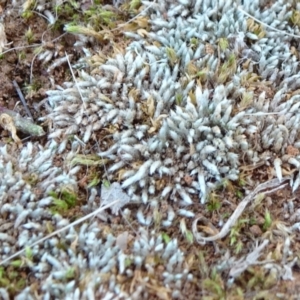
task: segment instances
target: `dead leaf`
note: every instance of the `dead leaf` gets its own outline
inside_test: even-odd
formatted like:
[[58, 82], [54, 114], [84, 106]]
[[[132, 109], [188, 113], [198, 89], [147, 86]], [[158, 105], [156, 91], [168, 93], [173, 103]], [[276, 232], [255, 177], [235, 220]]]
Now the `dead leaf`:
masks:
[[10, 132], [13, 139], [18, 145], [18, 146], [22, 146], [22, 142], [21, 141], [17, 135], [16, 132], [16, 128], [12, 117], [9, 115], [5, 113], [1, 113], [3, 114], [0, 114], [0, 124], [2, 127]]
[[102, 183], [101, 188], [101, 205], [104, 206], [111, 203], [112, 202], [117, 200], [117, 201], [114, 205], [110, 207], [113, 214], [118, 215], [120, 209], [130, 201], [130, 197], [124, 192], [121, 186], [118, 182], [114, 182], [107, 187], [104, 183]]
[[199, 228], [202, 231], [207, 234], [211, 236], [213, 236], [217, 234], [218, 232], [219, 234], [219, 231], [212, 227], [208, 226], [204, 226], [200, 225]]
[[155, 110], [155, 105], [154, 100], [151, 96], [147, 99], [146, 104], [148, 117], [149, 116], [152, 118], [154, 114]]
[[121, 250], [125, 251], [127, 248], [129, 236], [129, 234], [126, 230], [125, 232], [123, 232], [117, 236], [116, 240], [116, 244]]
[[78, 235], [76, 235], [76, 237], [72, 243], [71, 242], [70, 249], [73, 250], [75, 253], [76, 251], [76, 250], [78, 243]]
[[138, 29], [137, 32], [140, 36], [145, 37], [149, 36], [148, 35], [148, 32], [144, 29]]
[[154, 119], [156, 120], [151, 119], [152, 127], [148, 130], [148, 134], [149, 132], [150, 134], [156, 132], [161, 126], [162, 120], [168, 116], [165, 114], [160, 115], [158, 118]]

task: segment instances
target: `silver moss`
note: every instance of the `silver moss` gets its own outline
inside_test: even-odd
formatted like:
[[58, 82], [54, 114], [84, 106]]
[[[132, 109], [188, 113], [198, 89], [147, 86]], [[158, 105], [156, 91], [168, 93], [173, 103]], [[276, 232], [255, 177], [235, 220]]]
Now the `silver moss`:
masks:
[[[122, 189], [127, 193], [132, 203], [138, 204], [136, 218], [141, 225], [148, 226], [154, 222], [154, 212], [165, 206], [160, 222], [163, 227], [172, 226], [177, 215], [183, 218], [195, 218], [195, 204], [205, 204], [209, 191], [225, 180], [236, 181], [239, 176], [239, 167], [243, 164], [271, 166], [278, 178], [282, 179], [282, 166], [300, 168], [300, 157], [287, 152], [288, 145], [300, 149], [299, 126], [299, 96], [291, 94], [300, 87], [299, 64], [298, 57], [289, 51], [294, 37], [262, 27], [258, 30], [251, 30], [250, 18], [246, 17], [238, 6], [262, 22], [291, 34], [299, 34], [299, 29], [289, 23], [293, 1], [268, 1], [167, 0], [154, 2], [142, 1], [147, 8], [142, 15], [148, 18], [151, 28], [147, 33], [126, 33], [132, 40], [125, 52], [116, 54], [97, 69], [81, 71], [77, 83], [67, 82], [53, 90], [47, 92], [47, 115], [44, 119], [51, 120], [53, 127], [49, 135], [49, 146], [47, 150], [29, 143], [19, 154], [9, 154], [5, 147], [0, 148], [1, 153], [0, 194], [4, 195], [0, 212], [9, 215], [3, 222], [10, 228], [0, 234], [2, 259], [46, 234], [44, 226], [48, 219], [56, 229], [66, 225], [68, 220], [50, 214], [47, 208], [52, 200], [46, 194], [51, 190], [58, 190], [65, 184], [76, 188], [76, 174], [77, 170], [62, 170], [51, 165], [56, 153], [67, 154], [68, 136], [75, 136], [82, 144], [91, 142], [91, 135], [109, 127], [115, 129], [107, 139], [99, 141], [98, 155], [111, 161], [107, 164], [107, 179], [113, 181], [120, 175]], [[37, 263], [27, 264], [41, 283], [41, 290], [45, 299], [64, 297], [68, 299], [115, 299], [118, 294], [120, 299], [146, 299], [150, 295], [144, 284], [130, 293], [122, 292], [117, 273], [132, 279], [136, 270], [143, 268], [150, 274], [156, 270], [147, 258], [157, 255], [165, 262], [161, 280], [163, 286], [171, 288], [173, 298], [180, 298], [182, 286], [193, 277], [184, 263], [185, 256], [174, 238], [166, 245], [159, 234], [150, 234], [143, 228], [126, 253], [117, 241], [118, 237], [101, 232], [99, 220], [71, 229], [32, 250]], [[97, 208], [96, 190], [92, 190], [90, 198], [83, 211]], [[26, 174], [37, 174], [38, 188], [26, 182]], [[30, 289], [24, 289], [18, 299], [33, 299]], [[294, 190], [300, 185], [300, 175], [290, 182]], [[60, 240], [68, 245], [67, 250], [60, 249]], [[240, 266], [234, 260], [231, 267]], [[128, 208], [123, 214], [131, 214]], [[271, 94], [269, 87], [277, 93]], [[0, 293], [5, 295], [5, 290], [1, 289]], [[145, 277], [143, 283], [150, 279]]]

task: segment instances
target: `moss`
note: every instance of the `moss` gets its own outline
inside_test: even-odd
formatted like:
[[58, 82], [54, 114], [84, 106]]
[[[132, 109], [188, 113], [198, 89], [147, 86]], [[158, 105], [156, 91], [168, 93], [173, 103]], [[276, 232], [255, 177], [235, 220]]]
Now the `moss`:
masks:
[[220, 275], [220, 273], [219, 275], [214, 267], [211, 272], [210, 277], [203, 280], [202, 285], [203, 289], [204, 289], [210, 294], [210, 298], [208, 297], [205, 299], [226, 299], [226, 292], [224, 283]]
[[178, 62], [178, 58], [176, 54], [175, 50], [169, 47], [166, 47], [166, 52], [170, 65], [173, 66]]
[[21, 265], [15, 261], [15, 265], [16, 266], [12, 265], [6, 268], [2, 267], [0, 267], [0, 287], [6, 289], [11, 297], [13, 298], [15, 296], [25, 288], [27, 284], [27, 273], [25, 269], [21, 267]]
[[244, 92], [242, 96], [241, 103], [240, 101], [239, 108], [241, 110], [243, 110], [247, 108], [252, 105], [253, 99], [253, 93], [251, 92]]
[[219, 195], [214, 192], [211, 192], [208, 197], [207, 206], [207, 208], [209, 212], [213, 212], [218, 211], [221, 207], [221, 203]]
[[266, 231], [267, 230], [271, 227], [272, 223], [272, 218], [269, 210], [267, 210], [265, 211], [264, 220], [263, 229]]
[[175, 96], [175, 101], [176, 105], [181, 106], [183, 99], [183, 95], [181, 93], [177, 93]]
[[162, 234], [162, 238], [165, 243], [168, 244], [171, 240], [170, 236], [166, 233], [163, 232]]
[[137, 10], [141, 5], [141, 0], [131, 0], [129, 4], [130, 11], [131, 10]]
[[224, 50], [228, 49], [229, 45], [228, 39], [226, 38], [220, 38], [218, 42], [218, 44], [220, 48], [221, 51], [226, 51]]
[[50, 195], [53, 199], [53, 204], [51, 208], [51, 212], [55, 214], [56, 213], [64, 213], [68, 211], [70, 209], [75, 207], [77, 203], [77, 196], [74, 192], [70, 191], [67, 189], [63, 189], [59, 192], [49, 192], [49, 197]]
[[89, 155], [77, 154], [77, 155], [73, 157], [69, 163], [71, 167], [73, 167], [77, 165], [90, 166], [88, 167], [97, 166], [102, 166], [108, 163], [108, 161], [109, 160], [100, 158], [98, 155]]
[[290, 18], [290, 22], [291, 22], [293, 26], [297, 26], [300, 27], [300, 12], [297, 10], [293, 10], [292, 12], [292, 16]]
[[223, 84], [227, 82], [229, 78], [231, 78], [234, 73], [236, 72], [237, 66], [237, 62], [236, 57], [234, 53], [231, 53], [225, 62], [221, 65], [217, 79], [218, 83]]
[[88, 186], [86, 187], [91, 188], [97, 186], [98, 186], [101, 181], [101, 179], [96, 174], [91, 176], [90, 177], [90, 178], [88, 182]]
[[249, 223], [249, 219], [247, 218], [243, 218], [245, 219], [239, 219], [236, 223], [231, 229], [230, 232], [229, 237], [230, 243], [229, 241], [230, 246], [238, 245], [238, 248], [241, 246], [237, 244], [242, 241], [240, 239], [240, 238], [242, 235], [242, 231]]
[[250, 19], [247, 20], [247, 25], [249, 32], [250, 32], [256, 35], [259, 39], [263, 38], [266, 34], [265, 30], [264, 29], [264, 25], [258, 23], [254, 20], [250, 18]]

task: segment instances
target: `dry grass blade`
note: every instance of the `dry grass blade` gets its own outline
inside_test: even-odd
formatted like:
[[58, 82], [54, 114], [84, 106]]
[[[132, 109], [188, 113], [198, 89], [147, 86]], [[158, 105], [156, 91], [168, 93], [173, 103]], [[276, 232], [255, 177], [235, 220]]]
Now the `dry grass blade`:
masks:
[[280, 30], [265, 23], [254, 17], [245, 11], [240, 7], [237, 8], [237, 9], [242, 12], [242, 13], [255, 21], [260, 24], [272, 30], [284, 35], [290, 36], [294, 38], [300, 38], [300, 36], [296, 35], [283, 31]]
[[76, 87], [81, 98], [83, 105], [84, 110], [86, 110], [86, 107], [84, 99], [81, 91], [77, 81], [74, 73], [69, 59], [69, 56], [66, 51], [65, 54], [65, 56], [68, 63], [69, 68], [73, 79]]
[[[31, 248], [39, 244], [56, 235], [68, 229], [85, 221], [89, 219], [98, 214], [106, 209], [111, 207], [115, 205], [120, 200], [116, 200], [107, 205], [103, 206], [100, 206], [98, 209], [91, 213], [71, 223], [64, 227], [53, 232], [45, 237], [42, 238], [32, 244], [27, 246], [27, 247]], [[15, 253], [9, 257], [0, 262], [0, 266], [10, 261], [14, 258], [20, 255], [25, 252], [26, 248], [23, 248], [23, 249]]]

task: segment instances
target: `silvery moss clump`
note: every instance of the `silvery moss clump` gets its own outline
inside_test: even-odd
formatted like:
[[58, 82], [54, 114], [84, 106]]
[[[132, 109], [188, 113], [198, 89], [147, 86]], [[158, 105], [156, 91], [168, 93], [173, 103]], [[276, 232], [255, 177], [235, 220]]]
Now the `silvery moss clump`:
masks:
[[54, 212], [51, 212], [51, 206], [58, 208], [54, 201], [56, 194], [58, 199], [61, 193], [68, 191], [68, 193], [77, 193], [77, 181], [75, 175], [79, 170], [78, 166], [69, 170], [64, 170], [58, 167], [54, 166], [54, 160], [57, 153], [57, 145], [53, 140], [45, 149], [37, 144], [27, 143], [20, 152], [7, 146], [0, 147], [0, 210], [1, 242], [0, 259], [1, 261], [13, 254], [19, 249], [34, 242], [39, 238], [43, 237], [47, 232], [46, 222], [52, 222], [56, 223], [55, 218], [53, 218]]
[[[109, 128], [113, 139], [101, 141], [99, 155], [112, 161], [108, 169], [109, 179], [121, 178], [123, 187], [134, 201], [157, 203], [162, 199], [171, 199], [183, 206], [189, 206], [195, 201], [206, 202], [207, 192], [225, 179], [238, 180], [240, 162], [251, 164], [274, 164], [273, 160], [278, 156], [275, 166], [277, 176], [281, 177], [280, 165], [289, 162], [299, 167], [299, 160], [284, 154], [288, 144], [299, 148], [299, 96], [287, 94], [298, 88], [300, 83], [298, 57], [289, 50], [293, 38], [265, 28], [244, 15], [233, 1], [159, 1], [155, 3], [144, 1], [144, 5], [149, 8], [142, 14], [149, 19], [150, 29], [145, 33], [127, 33], [133, 40], [124, 53], [111, 58], [91, 75], [81, 71], [77, 86], [73, 83], [65, 83], [64, 87], [48, 92], [48, 101], [51, 107], [49, 117], [53, 122], [54, 129], [48, 138], [67, 137], [72, 134], [78, 134], [86, 142], [90, 141], [91, 134]], [[286, 32], [297, 34], [299, 30], [289, 22], [292, 14], [291, 8], [293, 1], [277, 1], [265, 7], [263, 1], [251, 1], [244, 4], [241, 8], [263, 22]]]
[[[144, 229], [140, 229], [138, 237], [129, 243], [129, 233], [125, 232], [116, 237], [111, 234], [104, 234], [99, 221], [95, 221], [89, 224], [83, 224], [78, 230], [72, 229], [64, 233], [58, 238], [51, 238], [44, 243], [42, 250], [35, 247], [33, 251], [38, 262], [32, 262], [29, 257], [24, 258], [24, 263], [31, 271], [35, 279], [40, 282], [38, 289], [34, 291], [34, 287], [24, 289], [19, 295], [17, 299], [35, 299], [37, 294], [42, 294], [45, 299], [55, 298], [68, 299], [147, 299], [152, 295], [158, 295], [159, 290], [175, 299], [183, 297], [187, 292], [185, 285], [194, 279], [185, 261], [185, 254], [179, 249], [176, 238], [166, 244], [161, 235], [148, 234]], [[124, 283], [133, 281], [129, 288], [124, 289]], [[66, 223], [66, 219], [62, 219], [59, 224]], [[156, 271], [161, 264], [161, 273]]]
[[[39, 244], [29, 247], [48, 234], [69, 224], [70, 220], [62, 218], [53, 208], [59, 209], [55, 193], [59, 199], [66, 189], [69, 193], [77, 191], [77, 182], [74, 175], [81, 169], [77, 167], [64, 170], [53, 165], [58, 151], [58, 145], [52, 140], [44, 150], [39, 144], [27, 143], [20, 151], [13, 151], [7, 146], [0, 147], [0, 194], [0, 239], [1, 243], [0, 258], [1, 262], [21, 249], [27, 247], [25, 252], [6, 263], [19, 270], [26, 268], [39, 283], [38, 288], [28, 287], [18, 294], [17, 299], [34, 299], [38, 293], [47, 298], [56, 297], [68, 299], [89, 299], [93, 297], [119, 297], [119, 299], [133, 299], [148, 298], [153, 292], [149, 283], [153, 280], [158, 281], [161, 287], [168, 288], [167, 292], [175, 298], [183, 296], [183, 288], [186, 282], [192, 281], [193, 277], [185, 260], [184, 253], [180, 250], [176, 238], [168, 242], [162, 236], [154, 233], [149, 234], [147, 230], [141, 228], [135, 239], [127, 232], [114, 236], [106, 231], [103, 222], [97, 219], [90, 223], [85, 223], [78, 227], [63, 231], [57, 236], [51, 237]], [[1, 299], [9, 299], [8, 291], [17, 290], [21, 287], [12, 287], [0, 288]], [[137, 280], [137, 286], [133, 286], [131, 291], [123, 291], [122, 286], [126, 280]], [[159, 264], [164, 266], [159, 276], [154, 272]], [[2, 280], [9, 276], [8, 270], [2, 273]], [[69, 155], [77, 149], [75, 141]], [[89, 198], [93, 198], [97, 192], [93, 189]]]

